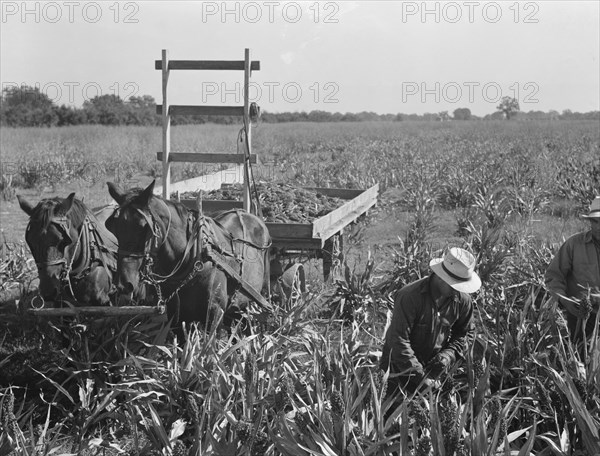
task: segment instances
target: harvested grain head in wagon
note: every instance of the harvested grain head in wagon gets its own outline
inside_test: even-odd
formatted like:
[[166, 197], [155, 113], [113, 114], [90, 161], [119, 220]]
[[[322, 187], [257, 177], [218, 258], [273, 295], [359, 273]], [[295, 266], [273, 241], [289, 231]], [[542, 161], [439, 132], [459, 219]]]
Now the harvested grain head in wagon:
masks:
[[[260, 181], [252, 189], [252, 193], [257, 192], [264, 220], [268, 222], [292, 223], [309, 223], [343, 205], [345, 201], [340, 198], [328, 196], [316, 191], [297, 187], [284, 183], [273, 183]], [[209, 200], [242, 200], [243, 187], [240, 183], [231, 185], [223, 185], [220, 189], [207, 192], [200, 190], [202, 199]], [[194, 198], [198, 197], [198, 192], [187, 192], [181, 195], [182, 199]]]

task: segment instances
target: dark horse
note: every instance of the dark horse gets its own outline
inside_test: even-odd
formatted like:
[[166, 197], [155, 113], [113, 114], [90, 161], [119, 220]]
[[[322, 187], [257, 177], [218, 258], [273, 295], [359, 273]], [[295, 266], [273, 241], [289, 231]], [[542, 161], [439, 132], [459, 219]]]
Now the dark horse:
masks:
[[200, 321], [207, 329], [220, 320], [227, 328], [238, 317], [250, 299], [247, 290], [234, 275], [258, 292], [269, 286], [269, 250], [271, 239], [267, 227], [260, 218], [241, 210], [225, 212], [213, 218], [207, 217], [197, 211], [189, 210], [182, 204], [153, 195], [154, 181], [145, 189], [134, 189], [124, 193], [115, 184], [108, 182], [108, 189], [110, 194], [119, 205], [119, 210], [106, 224], [116, 236], [119, 243], [118, 267], [115, 283], [120, 294], [129, 295], [139, 289], [140, 279], [155, 285], [159, 299], [167, 306], [168, 315], [176, 322]]
[[30, 218], [24, 237], [36, 262], [39, 276], [39, 293], [44, 300], [59, 301], [70, 301], [75, 305], [109, 305], [113, 275], [116, 271], [117, 255], [117, 240], [104, 226], [105, 219], [114, 211], [102, 209], [94, 213], [71, 193], [66, 199], [57, 197], [41, 200], [35, 207], [22, 196], [18, 196], [19, 205]]

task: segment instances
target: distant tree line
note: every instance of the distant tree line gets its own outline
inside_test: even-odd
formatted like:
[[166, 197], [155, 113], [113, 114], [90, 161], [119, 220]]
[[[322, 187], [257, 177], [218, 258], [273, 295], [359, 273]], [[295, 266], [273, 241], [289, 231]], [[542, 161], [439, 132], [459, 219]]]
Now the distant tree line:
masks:
[[[153, 97], [147, 95], [131, 97], [126, 101], [115, 95], [101, 95], [85, 101], [81, 108], [63, 105], [57, 106], [52, 99], [35, 87], [23, 86], [11, 86], [3, 89], [0, 99], [0, 125], [14, 127], [49, 127], [88, 124], [115, 125], [142, 125], [146, 126], [161, 125], [162, 120], [160, 115], [156, 114], [156, 103]], [[539, 111], [520, 112], [516, 100], [502, 101], [495, 113], [487, 115], [483, 118], [473, 115], [468, 108], [459, 108], [454, 110], [452, 116], [446, 110], [438, 113], [412, 114], [379, 114], [372, 112], [346, 113], [319, 111], [302, 112], [262, 113], [261, 121], [268, 123], [299, 122], [344, 122], [377, 121], [451, 121], [510, 119], [533, 120], [545, 119], [556, 120], [600, 120], [600, 111], [581, 113], [566, 110], [561, 113], [554, 111], [546, 113]], [[228, 124], [239, 124], [240, 118], [233, 116], [177, 116], [172, 118], [172, 125], [209, 123]]]

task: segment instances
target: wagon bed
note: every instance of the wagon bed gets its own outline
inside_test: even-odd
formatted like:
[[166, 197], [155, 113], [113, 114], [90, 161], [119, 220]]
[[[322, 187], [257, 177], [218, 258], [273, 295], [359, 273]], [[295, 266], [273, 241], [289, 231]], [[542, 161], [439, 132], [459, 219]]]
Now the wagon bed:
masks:
[[[346, 201], [343, 205], [309, 223], [281, 222], [265, 222], [268, 228], [275, 248], [286, 251], [323, 249], [326, 241], [354, 222], [376, 204], [379, 188], [377, 184], [367, 189], [352, 189], [309, 187], [303, 187], [303, 189], [319, 193], [329, 197], [335, 197]], [[209, 216], [222, 211], [243, 207], [243, 202], [236, 200], [202, 200], [202, 211]], [[180, 199], [181, 202], [190, 208], [195, 208], [197, 204], [196, 199]], [[177, 186], [176, 182], [173, 187]]]
[[[303, 187], [304, 190], [316, 192], [328, 197], [338, 198], [345, 201], [341, 206], [307, 223], [283, 222], [266, 222], [272, 241], [271, 258], [280, 263], [284, 259], [299, 254], [323, 259], [323, 278], [328, 279], [334, 265], [341, 263], [343, 256], [343, 230], [376, 205], [380, 185], [376, 184], [367, 189], [353, 189], [310, 187]], [[189, 208], [196, 209], [198, 205], [197, 199], [182, 199], [178, 195], [201, 190], [207, 192], [220, 189], [222, 185], [230, 185], [242, 182], [243, 174], [240, 166], [203, 176], [171, 184], [171, 191], [175, 193], [178, 200]], [[202, 199], [202, 212], [210, 216], [219, 212], [243, 207], [243, 202], [238, 200], [206, 200]], [[159, 186], [154, 192], [158, 194], [163, 191]]]

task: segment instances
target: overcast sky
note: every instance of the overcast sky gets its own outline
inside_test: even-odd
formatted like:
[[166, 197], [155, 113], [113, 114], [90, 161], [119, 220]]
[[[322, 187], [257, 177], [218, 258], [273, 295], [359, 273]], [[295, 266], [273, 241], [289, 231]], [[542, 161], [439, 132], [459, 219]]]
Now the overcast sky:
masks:
[[[523, 111], [556, 109], [585, 112], [600, 109], [600, 1], [487, 2], [483, 1], [447, 2], [197, 2], [193, 1], [101, 2], [74, 1], [42, 2], [2, 1], [0, 79], [3, 87], [16, 84], [37, 85], [58, 104], [78, 105], [95, 95], [116, 93], [125, 99], [133, 95], [150, 95], [161, 103], [161, 72], [154, 69], [154, 60], [161, 58], [161, 49], [168, 49], [170, 59], [193, 60], [242, 60], [245, 48], [250, 48], [252, 60], [260, 60], [261, 70], [253, 73], [250, 95], [265, 110], [273, 112], [322, 110], [334, 112], [425, 113], [467, 107], [477, 116], [493, 112], [501, 96], [517, 97]], [[237, 104], [241, 95], [243, 72], [171, 72], [169, 91], [171, 104]]]

